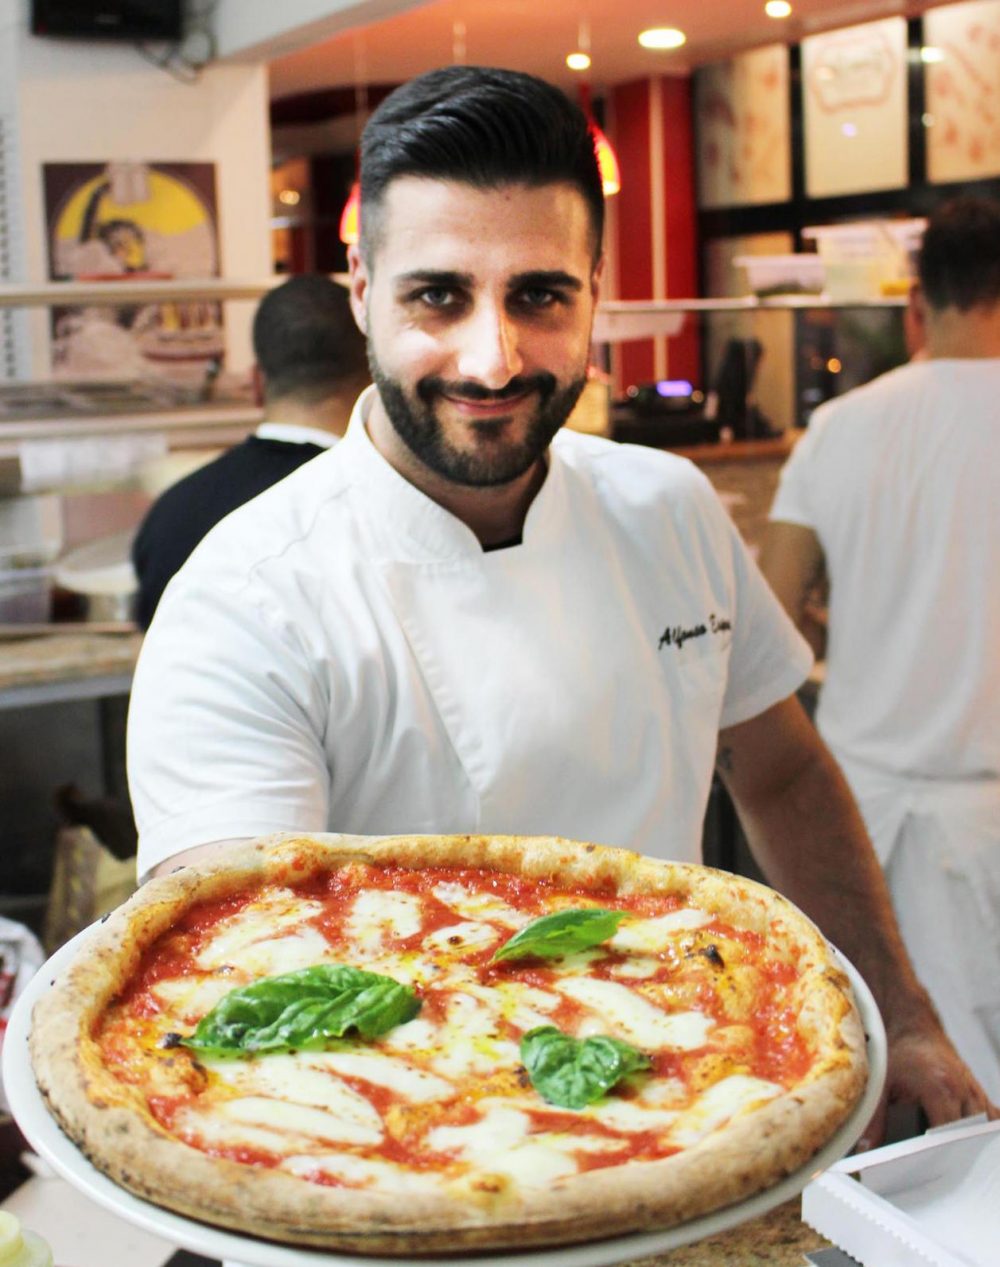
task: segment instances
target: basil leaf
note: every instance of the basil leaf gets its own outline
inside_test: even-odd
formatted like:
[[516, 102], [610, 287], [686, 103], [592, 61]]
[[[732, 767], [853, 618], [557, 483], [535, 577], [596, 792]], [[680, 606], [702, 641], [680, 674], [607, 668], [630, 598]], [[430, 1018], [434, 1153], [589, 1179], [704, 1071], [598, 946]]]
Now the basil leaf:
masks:
[[595, 946], [613, 936], [626, 913], [598, 908], [581, 908], [561, 911], [535, 920], [510, 938], [493, 956], [491, 962], [531, 956], [553, 958]]
[[181, 1040], [184, 1046], [206, 1054], [237, 1056], [299, 1049], [316, 1050], [353, 1029], [369, 1040], [414, 1017], [422, 1005], [412, 989], [387, 976], [344, 965], [322, 964], [257, 981], [229, 992], [198, 1024], [193, 1035]]
[[520, 1054], [533, 1086], [547, 1102], [563, 1108], [580, 1109], [597, 1100], [628, 1074], [651, 1067], [650, 1057], [623, 1041], [607, 1035], [592, 1036], [582, 1040], [565, 1034], [553, 1026], [541, 1026], [528, 1031], [521, 1039]]

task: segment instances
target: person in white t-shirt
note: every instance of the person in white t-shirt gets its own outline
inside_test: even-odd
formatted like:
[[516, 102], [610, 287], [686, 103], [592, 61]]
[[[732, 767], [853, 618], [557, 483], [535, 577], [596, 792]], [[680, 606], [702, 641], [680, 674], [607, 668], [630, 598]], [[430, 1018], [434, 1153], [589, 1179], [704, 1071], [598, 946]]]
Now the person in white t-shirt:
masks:
[[934, 1122], [983, 1108], [985, 1096], [956, 1056], [905, 957], [880, 871], [843, 778], [794, 698], [812, 657], [767, 587], [706, 480], [683, 459], [560, 430], [584, 386], [602, 262], [603, 196], [586, 116], [553, 86], [517, 72], [457, 66], [424, 75], [392, 93], [368, 121], [361, 144], [362, 242], [349, 252], [353, 311], [366, 336], [375, 388], [361, 397], [343, 441], [231, 516], [205, 539], [170, 587], [152, 624], [137, 668], [129, 727], [129, 775], [140, 832], [140, 868], [147, 873], [211, 857], [214, 841], [276, 830], [561, 833], [675, 858], [696, 859], [714, 759], [718, 764], [769, 878], [810, 912], [873, 984], [891, 1033], [891, 1094], [922, 1102]]
[[944, 205], [931, 217], [920, 254], [909, 323], [923, 356], [817, 409], [783, 472], [762, 556], [763, 570], [793, 619], [802, 620], [808, 592], [825, 573], [829, 586], [826, 668], [816, 723], [850, 781], [886, 875], [909, 953], [960, 1053], [994, 1099], [1000, 1097], [1000, 457], [1000, 204], [966, 196]]

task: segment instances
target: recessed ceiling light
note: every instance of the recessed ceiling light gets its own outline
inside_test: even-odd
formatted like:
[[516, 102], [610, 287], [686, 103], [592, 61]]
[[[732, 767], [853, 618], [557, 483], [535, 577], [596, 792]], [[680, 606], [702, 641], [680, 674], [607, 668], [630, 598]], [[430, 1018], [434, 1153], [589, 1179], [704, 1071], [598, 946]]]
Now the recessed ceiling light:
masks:
[[576, 51], [567, 55], [566, 59], [566, 63], [569, 68], [575, 71], [582, 71], [588, 69], [591, 65], [591, 58], [587, 53], [580, 51]]
[[298, 191], [286, 188], [281, 190], [277, 195], [278, 201], [285, 205], [297, 205], [300, 201], [300, 195]]
[[643, 48], [661, 50], [678, 48], [686, 42], [686, 35], [680, 30], [673, 28], [651, 28], [640, 33], [637, 40]]
[[788, 0], [768, 0], [764, 7], [766, 15], [772, 18], [779, 19], [783, 19], [789, 17], [792, 12], [792, 7]]
[[926, 64], [939, 63], [945, 61], [945, 53], [941, 48], [933, 46], [923, 46], [920, 51], [921, 61]]

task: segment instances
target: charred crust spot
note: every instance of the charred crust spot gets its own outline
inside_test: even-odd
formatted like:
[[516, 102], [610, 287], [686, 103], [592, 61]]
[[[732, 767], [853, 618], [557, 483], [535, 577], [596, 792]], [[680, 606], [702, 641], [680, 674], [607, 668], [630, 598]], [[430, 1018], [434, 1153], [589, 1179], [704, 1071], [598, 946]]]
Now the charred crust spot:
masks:
[[495, 1175], [485, 1175], [473, 1181], [470, 1186], [477, 1191], [496, 1194], [502, 1192], [506, 1186], [503, 1178]]
[[447, 941], [451, 945], [461, 945], [463, 942], [463, 938], [459, 935], [455, 934], [448, 937]]
[[725, 968], [725, 962], [717, 946], [711, 943], [706, 946], [686, 952], [685, 958], [692, 958], [697, 955], [702, 956], [715, 967], [720, 968]]
[[182, 1036], [180, 1033], [169, 1031], [164, 1034], [158, 1043], [158, 1047], [169, 1050], [177, 1047], [181, 1044]]
[[531, 1086], [531, 1080], [525, 1065], [518, 1064], [515, 1068], [514, 1072], [519, 1085], [523, 1088], [527, 1088]]

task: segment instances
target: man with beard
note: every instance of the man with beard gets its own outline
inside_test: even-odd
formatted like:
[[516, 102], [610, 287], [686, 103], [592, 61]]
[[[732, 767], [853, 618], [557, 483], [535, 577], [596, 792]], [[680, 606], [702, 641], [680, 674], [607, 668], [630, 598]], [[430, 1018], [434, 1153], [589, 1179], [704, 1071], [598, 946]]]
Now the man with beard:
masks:
[[583, 386], [602, 263], [603, 197], [592, 141], [584, 115], [557, 90], [527, 75], [458, 66], [423, 76], [391, 94], [370, 119], [361, 144], [362, 242], [350, 255], [354, 315], [367, 336], [374, 387], [360, 397], [344, 441], [220, 524], [175, 580], [156, 615], [137, 670], [130, 721], [130, 776], [144, 873], [211, 856], [212, 842], [278, 831], [556, 834], [631, 847], [652, 856], [697, 861], [713, 765], [717, 757], [757, 855], [773, 882], [811, 913], [870, 979], [893, 1032], [893, 1093], [920, 1099], [934, 1122], [983, 1107], [984, 1097], [950, 1047], [905, 959], [877, 865], [844, 782], [793, 697], [811, 665], [809, 651], [768, 589], [707, 481], [685, 460], [560, 430]]

